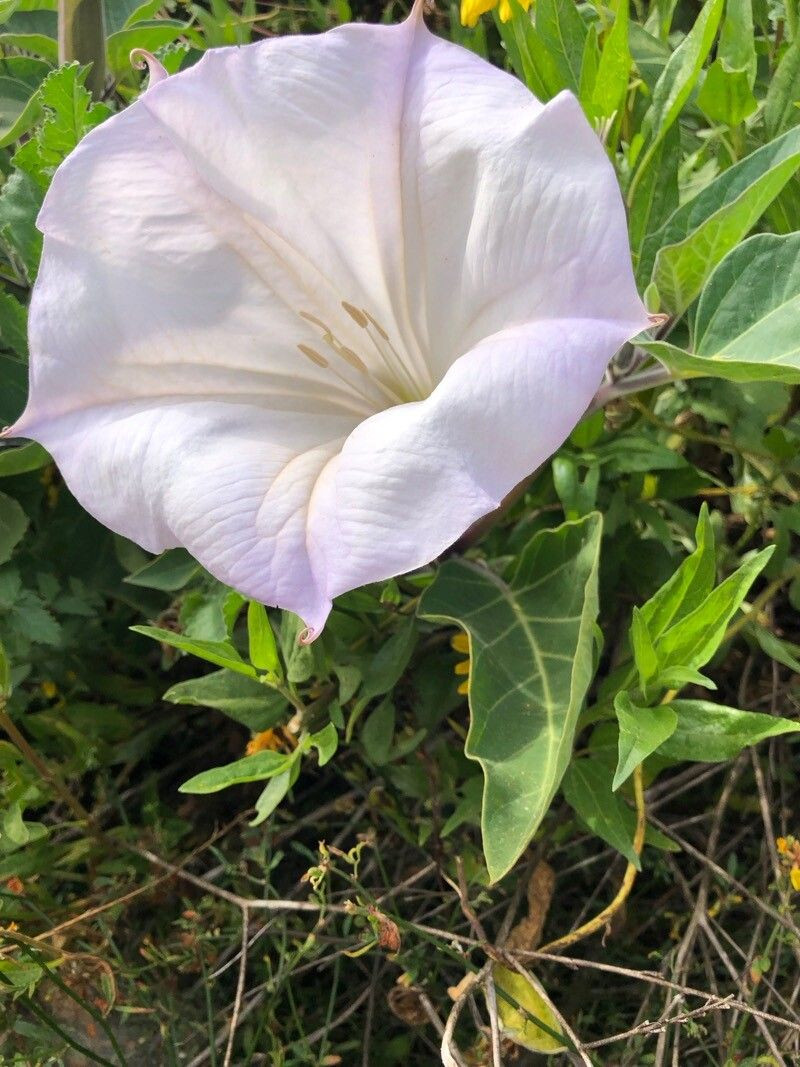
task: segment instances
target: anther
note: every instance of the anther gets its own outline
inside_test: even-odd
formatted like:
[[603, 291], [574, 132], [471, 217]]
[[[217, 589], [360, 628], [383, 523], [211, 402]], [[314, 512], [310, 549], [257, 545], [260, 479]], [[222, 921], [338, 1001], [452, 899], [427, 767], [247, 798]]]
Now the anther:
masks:
[[314, 363], [322, 368], [326, 368], [329, 366], [329, 362], [323, 356], [310, 346], [301, 343], [296, 346], [301, 352], [303, 354]]
[[346, 301], [342, 301], [341, 306], [354, 321], [362, 328], [366, 328], [370, 320], [364, 312], [353, 305]]
[[384, 341], [389, 341], [389, 335], [374, 318], [371, 314], [364, 309], [363, 314], [366, 319], [376, 330]]

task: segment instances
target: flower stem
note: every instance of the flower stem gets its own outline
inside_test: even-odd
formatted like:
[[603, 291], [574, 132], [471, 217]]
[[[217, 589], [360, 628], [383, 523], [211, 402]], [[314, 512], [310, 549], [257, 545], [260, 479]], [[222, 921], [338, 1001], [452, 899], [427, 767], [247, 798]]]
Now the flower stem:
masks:
[[105, 86], [105, 32], [102, 0], [58, 0], [58, 54], [60, 63], [78, 62], [91, 65], [85, 85], [96, 99], [101, 99]]

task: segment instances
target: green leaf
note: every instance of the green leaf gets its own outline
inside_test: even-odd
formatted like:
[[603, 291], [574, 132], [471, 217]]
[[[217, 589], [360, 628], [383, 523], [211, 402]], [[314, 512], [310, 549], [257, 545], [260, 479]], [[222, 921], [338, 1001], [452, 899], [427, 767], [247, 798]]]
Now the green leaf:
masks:
[[17, 500], [0, 492], [0, 564], [7, 562], [10, 558], [15, 547], [24, 535], [28, 525], [28, 518]]
[[248, 825], [257, 826], [264, 822], [275, 810], [285, 797], [292, 785], [292, 773], [290, 768], [271, 778], [267, 785], [258, 798], [255, 805], [256, 815]]
[[695, 531], [696, 549], [682, 563], [672, 576], [641, 609], [641, 616], [653, 640], [660, 638], [668, 628], [697, 608], [713, 590], [716, 574], [716, 558], [714, 532], [707, 506], [704, 502], [701, 508]]
[[634, 606], [630, 634], [632, 649], [641, 689], [646, 692], [650, 683], [656, 676], [658, 672], [658, 657], [647, 624], [642, 612]]
[[199, 564], [182, 548], [168, 550], [148, 562], [142, 567], [125, 577], [124, 582], [137, 586], [170, 592], [182, 589], [192, 577], [196, 575], [200, 569]]
[[181, 21], [164, 18], [139, 22], [132, 27], [119, 30], [107, 37], [106, 48], [108, 68], [117, 79], [122, 78], [133, 73], [129, 55], [133, 49], [138, 48], [153, 52], [178, 40], [187, 31], [187, 24]]
[[292, 761], [293, 756], [269, 750], [264, 750], [231, 763], [205, 771], [191, 778], [180, 787], [179, 792], [193, 794], [207, 794], [219, 791], [233, 785], [266, 779], [282, 773]]
[[573, 0], [537, 0], [535, 11], [536, 30], [542, 45], [556, 67], [558, 89], [568, 89], [577, 95], [579, 90], [587, 31], [587, 27]]
[[647, 348], [680, 373], [703, 374], [735, 381], [773, 380], [791, 384], [800, 383], [800, 345], [797, 334], [797, 318], [800, 311], [800, 233], [786, 235], [760, 234], [747, 240], [725, 258], [711, 277], [700, 299], [695, 320], [694, 353], [689, 353], [662, 343], [647, 344]]
[[551, 1055], [565, 1050], [565, 1041], [558, 1019], [544, 990], [532, 977], [532, 981], [515, 971], [496, 964], [492, 969], [492, 973], [497, 992], [497, 1008], [501, 1029], [504, 1035], [525, 1048], [546, 1055]]
[[769, 657], [786, 666], [795, 673], [800, 673], [800, 661], [795, 653], [800, 651], [797, 646], [782, 640], [761, 625], [755, 623], [750, 625], [749, 630], [753, 635], [761, 648]]
[[515, 71], [533, 93], [543, 102], [548, 101], [564, 87], [563, 75], [530, 16], [516, 0], [511, 0], [512, 18], [504, 23], [495, 12], [495, 23]]
[[44, 448], [34, 442], [18, 447], [0, 447], [0, 477], [20, 474], [38, 470], [52, 462], [51, 458]]
[[333, 756], [337, 750], [338, 746], [338, 733], [334, 724], [330, 721], [323, 729], [310, 735], [310, 744], [317, 749], [319, 764], [320, 767], [324, 766]]
[[0, 344], [4, 348], [12, 351], [23, 360], [28, 360], [27, 331], [27, 309], [22, 303], [9, 293], [0, 290]]
[[361, 740], [368, 759], [377, 766], [381, 766], [387, 762], [389, 758], [395, 729], [395, 706], [388, 696], [369, 714], [361, 730]]
[[15, 169], [6, 180], [0, 193], [0, 244], [4, 253], [24, 282], [32, 283], [36, 276], [42, 245], [42, 237], [35, 224], [42, 202], [42, 190], [29, 175]]
[[563, 779], [562, 790], [566, 801], [591, 831], [626, 857], [637, 869], [641, 870], [641, 862], [633, 847], [633, 835], [630, 818], [633, 813], [620, 795], [612, 791], [611, 770], [599, 759], [578, 759], [571, 763]]
[[41, 113], [41, 109], [36, 97], [36, 91], [52, 69], [49, 63], [44, 60], [30, 57], [12, 56], [0, 59], [0, 147], [4, 147], [24, 134], [34, 125]]
[[250, 662], [260, 671], [264, 671], [278, 678], [282, 676], [281, 664], [273, 631], [265, 607], [251, 599], [248, 603], [247, 618]]
[[665, 309], [675, 314], [681, 313], [700, 292], [706, 280], [717, 265], [747, 234], [800, 166], [800, 129], [792, 129], [776, 140], [765, 145], [722, 173], [691, 200], [676, 210], [663, 226], [649, 237], [643, 245], [637, 274], [642, 283], [655, 282]]
[[614, 705], [619, 725], [618, 761], [612, 784], [612, 790], [616, 791], [630, 776], [637, 765], [641, 763], [659, 747], [674, 731], [677, 725], [677, 716], [673, 708], [666, 706], [643, 707], [634, 705], [628, 693], [622, 692], [617, 695]]
[[703, 666], [714, 654], [723, 640], [728, 624], [744, 600], [752, 584], [763, 569], [774, 550], [774, 546], [770, 546], [750, 558], [718, 586], [693, 610], [682, 617], [655, 642], [661, 670], [673, 667], [697, 669]]
[[670, 57], [653, 91], [652, 103], [645, 119], [651, 138], [648, 148], [641, 160], [632, 189], [652, 164], [659, 144], [675, 121], [692, 92], [715, 37], [722, 13], [724, 0], [706, 0], [691, 30]]
[[649, 283], [652, 262], [640, 271], [638, 265], [639, 255], [646, 238], [664, 224], [679, 205], [678, 173], [681, 160], [680, 130], [674, 125], [658, 145], [651, 165], [636, 185], [629, 206], [629, 226], [631, 245], [637, 261], [637, 276], [643, 288]]
[[1, 640], [0, 642], [0, 698], [5, 698], [9, 696], [11, 692], [11, 681], [10, 664]]
[[578, 522], [538, 532], [521, 553], [507, 582], [488, 569], [463, 561], [449, 561], [441, 567], [433, 584], [423, 594], [420, 610], [422, 617], [455, 623], [468, 632], [471, 654], [469, 693], [471, 724], [464, 752], [482, 765], [485, 778], [482, 824], [484, 851], [491, 880], [496, 881], [513, 866], [540, 824], [559, 785], [570, 758], [576, 724], [593, 672], [593, 629], [598, 609], [597, 581], [602, 521], [595, 513]]
[[797, 105], [800, 100], [800, 39], [796, 39], [785, 52], [769, 84], [764, 103], [764, 121], [768, 139], [772, 139], [800, 122], [800, 109]]
[[133, 631], [180, 650], [195, 655], [204, 660], [253, 678], [257, 677], [255, 669], [243, 660], [233, 645], [227, 642], [208, 641], [190, 638], [166, 629], [142, 625], [137, 625], [129, 628]]
[[629, 0], [617, 0], [617, 7], [613, 24], [604, 42], [592, 97], [592, 106], [601, 117], [611, 117], [619, 108], [627, 90], [631, 65], [631, 56], [628, 39], [629, 11]]
[[248, 727], [254, 734], [270, 728], [286, 717], [288, 706], [286, 699], [279, 692], [254, 679], [227, 669], [222, 669], [198, 678], [189, 679], [172, 686], [164, 695], [163, 699], [172, 703], [213, 708]]
[[755, 79], [757, 62], [753, 21], [752, 0], [727, 0], [725, 16], [722, 26], [716, 57], [708, 72], [698, 97], [698, 105], [712, 121], [734, 126], [741, 122], [756, 109], [758, 105], [752, 91]]
[[50, 72], [39, 88], [37, 98], [45, 114], [45, 119], [35, 134], [14, 156], [14, 164], [28, 174], [43, 190], [47, 188], [54, 171], [73, 150], [86, 133], [112, 114], [106, 105], [93, 102], [91, 95], [83, 86], [89, 69], [72, 63]]
[[672, 736], [661, 745], [659, 753], [667, 758], [683, 761], [720, 762], [733, 758], [743, 749], [767, 738], [800, 731], [800, 722], [765, 714], [740, 710], [705, 701], [677, 700], [670, 705], [677, 715], [677, 726]]
[[363, 681], [357, 705], [358, 710], [362, 709], [369, 701], [390, 691], [397, 683], [407, 667], [416, 644], [417, 635], [413, 619], [404, 620], [395, 632], [366, 663], [363, 669]]

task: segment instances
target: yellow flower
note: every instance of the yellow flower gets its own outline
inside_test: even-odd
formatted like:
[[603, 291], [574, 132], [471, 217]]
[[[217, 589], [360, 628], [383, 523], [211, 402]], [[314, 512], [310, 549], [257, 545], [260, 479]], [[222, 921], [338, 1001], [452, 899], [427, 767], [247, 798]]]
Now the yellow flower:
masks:
[[456, 652], [468, 656], [466, 660], [458, 662], [455, 666], [454, 671], [457, 676], [466, 676], [464, 680], [458, 686], [458, 694], [467, 695], [469, 691], [469, 678], [471, 662], [469, 656], [470, 652], [469, 639], [466, 633], [460, 632], [453, 637], [450, 642], [451, 646]]
[[[461, 21], [463, 25], [471, 28], [476, 25], [480, 16], [498, 6], [498, 0], [461, 0]], [[510, 0], [499, 0], [499, 13], [501, 21], [508, 22], [512, 16], [512, 9]], [[532, 0], [517, 0], [526, 12], [529, 8]]]
[[795, 891], [800, 892], [800, 867], [797, 866], [793, 866], [790, 872], [790, 881]]
[[784, 855], [788, 854], [789, 850], [789, 843], [786, 837], [778, 837], [776, 840], [776, 844], [777, 850], [780, 854]]
[[283, 740], [279, 733], [272, 729], [267, 729], [253, 736], [247, 745], [246, 750], [246, 755], [252, 755], [264, 750], [279, 750], [283, 744]]

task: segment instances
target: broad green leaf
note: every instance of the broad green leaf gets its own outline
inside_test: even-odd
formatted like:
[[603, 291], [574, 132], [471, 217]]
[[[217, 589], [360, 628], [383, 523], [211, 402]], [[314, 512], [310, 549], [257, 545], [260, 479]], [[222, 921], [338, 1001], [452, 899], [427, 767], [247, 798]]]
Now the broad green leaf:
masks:
[[612, 790], [616, 791], [632, 774], [637, 765], [641, 763], [659, 747], [674, 731], [677, 725], [677, 715], [671, 707], [660, 705], [652, 707], [643, 707], [634, 705], [628, 693], [622, 692], [617, 695], [614, 703], [619, 725], [618, 761], [612, 784]]
[[610, 117], [619, 109], [627, 89], [631, 64], [631, 55], [628, 40], [629, 10], [629, 0], [617, 0], [617, 6], [613, 25], [604, 42], [592, 97], [592, 105], [600, 116]]
[[772, 139], [800, 122], [800, 109], [797, 105], [800, 100], [800, 39], [796, 39], [789, 47], [784, 54], [769, 84], [764, 103], [764, 122], [768, 138]]
[[565, 1051], [565, 1040], [558, 1019], [544, 990], [535, 979], [531, 982], [522, 974], [498, 964], [493, 967], [492, 973], [497, 993], [497, 1007], [501, 1030], [505, 1036], [529, 1050], [545, 1055], [550, 1055]]
[[507, 582], [488, 569], [463, 561], [448, 561], [441, 567], [433, 584], [423, 594], [420, 610], [421, 617], [459, 624], [469, 635], [471, 662], [469, 693], [471, 722], [464, 752], [482, 765], [485, 778], [482, 824], [484, 851], [491, 880], [502, 878], [522, 853], [544, 817], [569, 762], [577, 720], [593, 673], [593, 629], [598, 609], [597, 584], [602, 518], [595, 513], [578, 522], [538, 532], [521, 553]]
[[256, 815], [248, 825], [253, 826], [261, 825], [275, 810], [287, 794], [291, 785], [292, 774], [291, 769], [287, 769], [269, 780], [267, 785], [255, 802]]
[[745, 241], [725, 258], [710, 278], [699, 301], [695, 321], [693, 353], [662, 342], [649, 342], [645, 347], [678, 373], [719, 377], [734, 381], [772, 380], [792, 384], [800, 383], [800, 342], [796, 331], [800, 309], [800, 233], [786, 235], [760, 234]]
[[200, 571], [199, 564], [183, 549], [170, 549], [151, 560], [142, 567], [127, 576], [124, 580], [128, 584], [170, 592], [183, 588], [189, 580]]
[[695, 530], [696, 548], [682, 563], [672, 576], [641, 609], [642, 621], [646, 624], [652, 640], [657, 640], [668, 628], [690, 613], [704, 601], [713, 588], [716, 575], [716, 558], [714, 534], [707, 505], [703, 503]]
[[651, 280], [655, 282], [665, 309], [675, 314], [682, 312], [700, 292], [704, 283], [716, 266], [747, 234], [800, 166], [800, 129], [792, 129], [776, 140], [763, 146], [721, 174], [690, 201], [677, 209], [661, 228], [647, 238], [642, 248], [638, 269], [639, 280], [644, 284]]
[[209, 662], [253, 678], [257, 677], [255, 669], [243, 660], [233, 645], [227, 642], [208, 641], [190, 638], [166, 629], [136, 624], [131, 630], [177, 649], [194, 655]]
[[54, 67], [58, 62], [58, 47], [56, 39], [40, 32], [2, 32], [0, 36], [0, 45], [4, 48], [10, 47], [34, 54], [45, 60]]
[[650, 133], [650, 143], [640, 162], [631, 192], [652, 164], [659, 144], [677, 118], [695, 86], [704, 62], [712, 46], [722, 14], [724, 0], [706, 0], [691, 30], [670, 57], [654, 88], [652, 103], [645, 120]]
[[715, 59], [708, 72], [698, 97], [698, 105], [712, 121], [735, 126], [754, 111], [758, 105], [752, 91], [755, 79], [757, 62], [753, 22], [752, 0], [727, 0], [725, 14]]
[[0, 447], [0, 477], [27, 473], [38, 470], [52, 462], [51, 458], [45, 449], [36, 443], [32, 442], [20, 447]]
[[48, 62], [33, 57], [11, 56], [0, 59], [0, 147], [4, 147], [24, 134], [34, 125], [41, 112], [40, 107], [33, 99], [39, 86], [52, 69]]
[[0, 493], [0, 564], [7, 562], [10, 558], [14, 549], [25, 533], [28, 526], [28, 518], [17, 500], [3, 493]]
[[293, 756], [270, 750], [263, 750], [232, 763], [205, 771], [191, 778], [180, 787], [180, 792], [194, 794], [207, 794], [219, 791], [233, 785], [270, 778], [284, 772], [293, 760]]
[[621, 796], [612, 790], [612, 778], [610, 769], [598, 759], [575, 759], [567, 770], [562, 783], [562, 790], [566, 801], [591, 831], [626, 857], [638, 870], [642, 866], [633, 846], [633, 830], [630, 817], [633, 813]]
[[587, 27], [574, 0], [537, 0], [535, 11], [535, 26], [543, 47], [555, 65], [558, 78], [558, 89], [569, 89], [577, 95], [579, 90], [582, 65], [587, 34]]
[[558, 93], [564, 86], [555, 58], [550, 53], [530, 16], [516, 0], [511, 0], [512, 18], [507, 22], [503, 22], [496, 13], [495, 22], [514, 69], [527, 86], [541, 101], [546, 102]]
[[255, 679], [227, 669], [223, 669], [198, 678], [189, 679], [173, 686], [165, 693], [163, 699], [172, 703], [214, 708], [246, 726], [254, 733], [271, 728], [286, 717], [288, 706], [286, 699], [278, 692]]
[[675, 666], [696, 669], [701, 667], [712, 657], [723, 640], [728, 624], [744, 600], [752, 584], [765, 566], [774, 549], [772, 545], [750, 558], [718, 586], [692, 611], [682, 617], [655, 642], [661, 670]]
[[250, 600], [248, 604], [247, 617], [249, 648], [249, 657], [252, 664], [260, 671], [264, 671], [277, 677], [282, 676], [282, 670], [274, 634], [265, 607], [256, 601]]
[[744, 748], [755, 744], [767, 738], [800, 731], [800, 722], [765, 714], [740, 710], [705, 701], [677, 700], [669, 705], [677, 714], [677, 725], [673, 734], [660, 746], [659, 753], [668, 758], [681, 761], [720, 762], [733, 758]]

